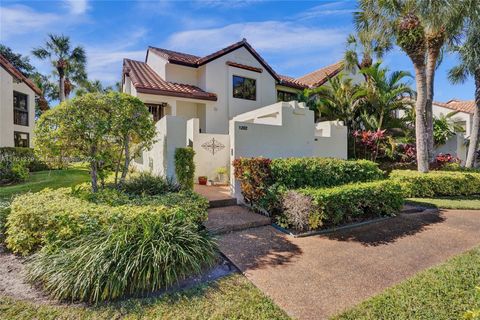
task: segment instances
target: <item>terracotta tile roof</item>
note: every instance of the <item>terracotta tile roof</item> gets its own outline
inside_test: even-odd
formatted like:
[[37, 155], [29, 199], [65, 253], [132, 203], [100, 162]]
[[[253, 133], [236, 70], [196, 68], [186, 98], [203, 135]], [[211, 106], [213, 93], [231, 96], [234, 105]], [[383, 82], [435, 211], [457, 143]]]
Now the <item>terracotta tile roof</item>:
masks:
[[295, 80], [308, 86], [312, 88], [320, 86], [326, 82], [327, 82], [329, 77], [333, 77], [341, 71], [343, 70], [344, 66], [343, 61], [339, 61], [339, 62], [317, 70], [295, 79]]
[[435, 102], [432, 104], [436, 105], [450, 109], [466, 113], [473, 114], [476, 106], [474, 100], [464, 101], [453, 99], [445, 103], [439, 102]]
[[0, 65], [8, 72], [14, 77], [23, 82], [29, 87], [38, 95], [42, 95], [42, 91], [29, 79], [24, 75], [16, 68], [4, 57], [0, 54]]
[[303, 83], [302, 83], [296, 79], [288, 76], [282, 75], [277, 74], [279, 78], [280, 79], [279, 84], [284, 86], [299, 89], [305, 89], [309, 86]]
[[123, 68], [123, 74], [129, 76], [134, 86], [138, 92], [180, 97], [184, 97], [196, 99], [216, 101], [217, 97], [215, 94], [206, 92], [199, 88], [191, 85], [174, 83], [166, 81], [159, 76], [150, 66], [143, 62], [128, 59], [124, 59]]
[[279, 80], [277, 75], [264, 59], [259, 55], [247, 41], [246, 39], [242, 39], [242, 40], [229, 46], [203, 57], [199, 57], [194, 55], [183, 53], [155, 47], [150, 46], [149, 49], [157, 53], [166, 58], [169, 62], [193, 67], [198, 67], [218, 58], [235, 50], [241, 47], [245, 47], [276, 80]]

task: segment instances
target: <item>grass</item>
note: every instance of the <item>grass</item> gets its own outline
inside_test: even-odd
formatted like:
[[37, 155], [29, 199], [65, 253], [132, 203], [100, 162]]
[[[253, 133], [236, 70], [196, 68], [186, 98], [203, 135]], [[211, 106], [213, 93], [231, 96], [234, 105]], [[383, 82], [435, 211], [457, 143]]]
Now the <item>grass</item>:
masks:
[[55, 319], [125, 319], [129, 320], [140, 319], [268, 319], [289, 319], [287, 315], [267, 298], [244, 277], [238, 274], [234, 274], [206, 285], [201, 285], [179, 292], [167, 294], [159, 298], [137, 299], [132, 299], [99, 307], [61, 306], [43, 305], [4, 297], [0, 297], [0, 319], [23, 320], [36, 319], [40, 320]]
[[411, 204], [424, 206], [429, 207], [434, 207], [448, 209], [464, 209], [466, 210], [471, 209], [476, 210], [480, 210], [480, 196], [468, 196], [464, 197], [460, 196], [453, 197], [431, 198], [411, 198], [407, 200]]
[[34, 172], [30, 174], [30, 176], [25, 182], [7, 186], [0, 187], [0, 200], [9, 200], [12, 196], [28, 192], [37, 192], [45, 188], [57, 189], [57, 188], [73, 186], [85, 182], [89, 181], [89, 173], [86, 168], [71, 168], [63, 170], [54, 170]]
[[410, 319], [433, 319], [438, 320], [461, 319], [466, 311], [480, 308], [480, 296], [474, 288], [480, 284], [480, 246], [437, 266], [421, 272], [409, 279], [364, 302], [340, 315], [333, 318], [337, 320], [380, 319], [393, 319], [397, 320]]

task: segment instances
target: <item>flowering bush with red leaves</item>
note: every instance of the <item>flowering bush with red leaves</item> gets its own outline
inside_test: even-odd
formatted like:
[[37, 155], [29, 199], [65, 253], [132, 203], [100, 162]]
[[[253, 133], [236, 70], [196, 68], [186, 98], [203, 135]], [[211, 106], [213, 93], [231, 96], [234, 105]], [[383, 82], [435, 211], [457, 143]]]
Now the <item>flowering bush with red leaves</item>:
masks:
[[[360, 147], [358, 153], [363, 152], [363, 157], [370, 160], [375, 161], [379, 155], [384, 155], [386, 148], [385, 143], [387, 139], [386, 130], [381, 130], [379, 129], [375, 131], [367, 130], [362, 131], [358, 130], [353, 132], [353, 136], [355, 140], [355, 145]], [[357, 153], [357, 150], [354, 152]], [[354, 155], [357, 156], [357, 154]]]
[[272, 184], [271, 159], [259, 157], [257, 158], [245, 158], [235, 159], [233, 162], [235, 178], [239, 180], [241, 185], [242, 194], [248, 204], [253, 205], [257, 204], [260, 200], [264, 198], [268, 191], [268, 189]]
[[435, 161], [438, 166], [441, 167], [448, 163], [460, 163], [461, 161], [459, 158], [448, 153], [446, 154], [441, 153], [436, 156]]

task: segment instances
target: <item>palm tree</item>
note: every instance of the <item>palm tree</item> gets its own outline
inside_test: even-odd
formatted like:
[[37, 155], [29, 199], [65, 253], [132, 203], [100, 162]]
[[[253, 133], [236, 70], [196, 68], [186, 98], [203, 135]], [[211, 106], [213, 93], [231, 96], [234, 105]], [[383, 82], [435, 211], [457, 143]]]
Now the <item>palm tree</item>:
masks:
[[396, 117], [397, 112], [408, 108], [410, 104], [410, 99], [414, 94], [412, 89], [403, 79], [413, 76], [408, 71], [397, 71], [393, 72], [388, 75], [388, 68], [381, 68], [379, 61], [370, 67], [361, 69], [360, 72], [370, 80], [362, 85], [365, 95], [362, 102], [362, 119], [364, 128], [375, 131], [384, 129], [391, 130], [404, 127], [404, 121], [400, 118]]
[[80, 96], [87, 93], [93, 93], [97, 92], [102, 93], [106, 93], [110, 91], [114, 91], [113, 87], [111, 86], [104, 87], [100, 80], [86, 80], [82, 82], [81, 81], [80, 87], [76, 89], [75, 94], [76, 96]]
[[473, 77], [475, 84], [475, 99], [476, 107], [474, 111], [473, 122], [470, 137], [470, 142], [465, 167], [473, 167], [478, 145], [480, 125], [480, 17], [479, 19], [480, 11], [479, 7], [473, 8], [472, 6], [471, 16], [466, 29], [466, 35], [465, 40], [462, 45], [454, 47], [454, 51], [458, 52], [460, 63], [449, 71], [449, 78], [452, 83], [462, 83], [469, 77]]
[[415, 72], [416, 91], [417, 91], [415, 107], [416, 115], [415, 127], [418, 171], [423, 172], [428, 172], [429, 168], [426, 110], [426, 95], [427, 91], [426, 76], [426, 66], [425, 59], [427, 51], [425, 28], [421, 20], [417, 14], [417, 5], [419, 1], [408, 0], [404, 1], [392, 0], [360, 0], [359, 5], [360, 11], [355, 14], [355, 21], [357, 25], [357, 29], [362, 30], [366, 28], [372, 28], [378, 32], [382, 32], [388, 38], [395, 39], [398, 46], [405, 52], [412, 62]]
[[45, 111], [49, 110], [49, 102], [47, 101], [54, 99], [56, 95], [55, 92], [56, 89], [54, 84], [50, 81], [48, 77], [36, 72], [30, 77], [34, 84], [41, 90], [42, 94], [36, 99], [36, 108], [35, 112], [37, 117], [44, 113]]
[[86, 79], [85, 64], [86, 66], [86, 55], [83, 47], [79, 46], [71, 49], [70, 39], [69, 36], [49, 34], [49, 38], [46, 42], [44, 47], [37, 48], [32, 51], [33, 55], [41, 59], [45, 59], [49, 58], [58, 77], [58, 87], [59, 99], [62, 103], [66, 98], [72, 89], [72, 81], [77, 83]]
[[360, 109], [362, 100], [365, 96], [365, 91], [359, 86], [354, 84], [351, 78], [346, 77], [340, 73], [336, 77], [328, 79], [328, 85], [326, 85], [307, 91], [306, 96], [315, 98], [315, 105], [318, 109], [319, 117], [325, 120], [342, 120], [350, 133], [358, 129], [358, 122], [360, 115]]

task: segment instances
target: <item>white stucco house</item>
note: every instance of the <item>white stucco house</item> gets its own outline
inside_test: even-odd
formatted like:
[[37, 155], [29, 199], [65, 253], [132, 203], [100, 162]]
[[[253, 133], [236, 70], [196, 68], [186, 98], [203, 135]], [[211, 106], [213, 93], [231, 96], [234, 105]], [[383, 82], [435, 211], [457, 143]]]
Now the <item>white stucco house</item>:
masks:
[[331, 77], [343, 72], [343, 64], [340, 62], [297, 78], [278, 75], [245, 39], [204, 57], [153, 47], [147, 49], [145, 61], [123, 60], [122, 90], [141, 99], [148, 107], [156, 123], [157, 131], [157, 141], [152, 149], [143, 153], [135, 162], [137, 168], [168, 176], [174, 176], [173, 154], [176, 148], [190, 146], [195, 149], [196, 176], [206, 176], [213, 181], [216, 176], [216, 170], [221, 167], [229, 168], [233, 159], [246, 156], [284, 157], [293, 156], [317, 156], [347, 158], [347, 128], [338, 122], [314, 123], [314, 113], [301, 104], [294, 101], [299, 90], [321, 86]]
[[0, 147], [32, 147], [33, 130], [35, 123], [35, 99], [37, 95], [41, 95], [40, 89], [33, 84], [33, 82], [26, 77], [10, 63], [7, 59], [0, 55]]
[[470, 137], [473, 119], [474, 110], [476, 106], [474, 100], [465, 101], [453, 99], [447, 102], [434, 102], [432, 109], [434, 117], [439, 118], [454, 113], [455, 113], [449, 120], [457, 126], [462, 128], [464, 132], [457, 132], [456, 136], [449, 139], [445, 145], [438, 147], [436, 151], [439, 153], [448, 153], [456, 156], [465, 162], [468, 149], [467, 142]]

